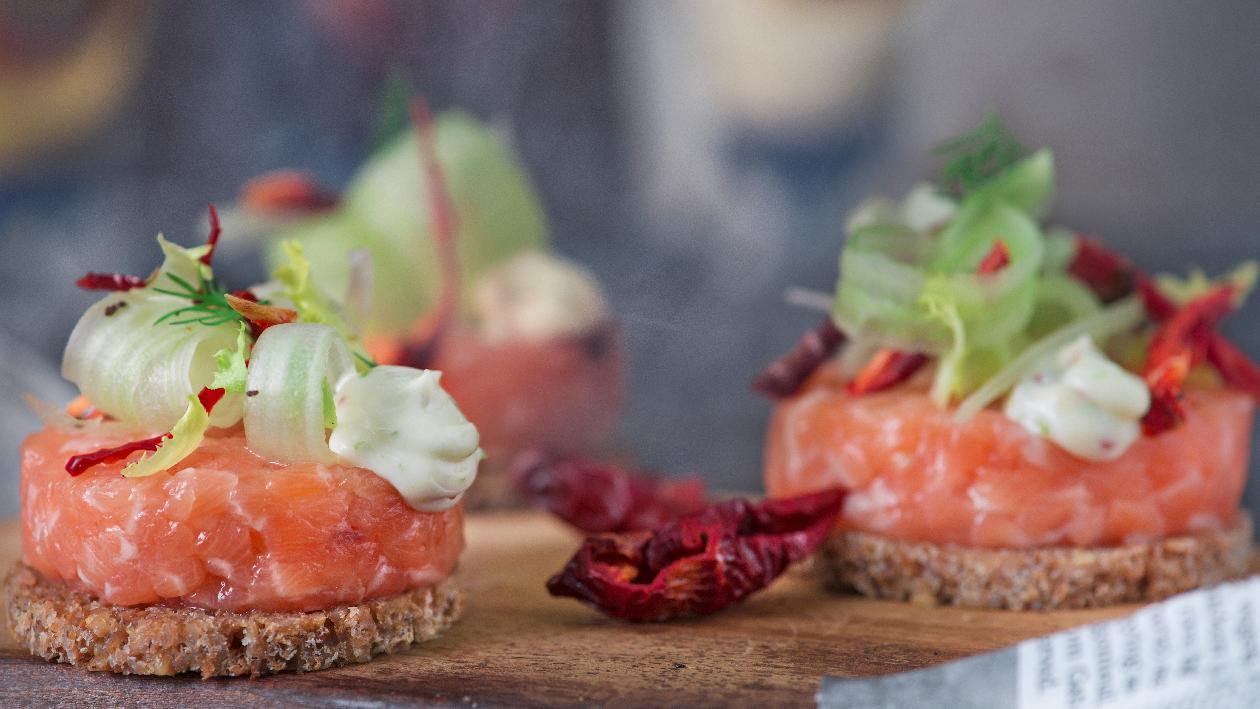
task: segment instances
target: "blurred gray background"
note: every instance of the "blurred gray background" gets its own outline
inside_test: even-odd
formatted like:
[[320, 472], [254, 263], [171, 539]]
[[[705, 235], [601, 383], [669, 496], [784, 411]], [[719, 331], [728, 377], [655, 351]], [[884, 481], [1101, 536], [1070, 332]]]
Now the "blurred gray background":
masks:
[[[1058, 0], [791, 0], [626, 0], [622, 2], [486, 0], [439, 2], [301, 0], [157, 3], [144, 0], [0, 0], [0, 357], [0, 515], [16, 512], [17, 444], [36, 424], [19, 399], [26, 390], [59, 402], [73, 395], [55, 373], [64, 338], [93, 296], [73, 289], [72, 280], [87, 269], [146, 273], [154, 264], [153, 236], [158, 230], [185, 244], [202, 239], [206, 202], [229, 203], [243, 180], [279, 167], [307, 168], [329, 185], [343, 185], [372, 144], [380, 97], [390, 72], [400, 73], [438, 108], [461, 106], [505, 129], [542, 193], [558, 248], [600, 275], [630, 335], [631, 402], [619, 443], [645, 464], [673, 473], [699, 471], [721, 488], [757, 489], [767, 404], [748, 391], [747, 381], [818, 318], [782, 303], [785, 287], [833, 288], [844, 213], [872, 190], [898, 194], [933, 168], [926, 150], [995, 109], [1028, 144], [1054, 147], [1060, 175], [1057, 220], [1101, 236], [1152, 270], [1182, 271], [1195, 263], [1214, 273], [1260, 254], [1260, 4], [1250, 0]], [[218, 264], [227, 280], [247, 283], [262, 273], [256, 254], [239, 247]], [[1231, 319], [1227, 329], [1251, 354], [1260, 356], [1256, 303]], [[1254, 473], [1249, 505], [1260, 505]]]

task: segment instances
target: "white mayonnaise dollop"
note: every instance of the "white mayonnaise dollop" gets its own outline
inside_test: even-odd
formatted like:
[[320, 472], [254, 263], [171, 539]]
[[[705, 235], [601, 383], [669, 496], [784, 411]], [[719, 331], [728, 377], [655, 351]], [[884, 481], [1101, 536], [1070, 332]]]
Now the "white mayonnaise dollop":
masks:
[[392, 484], [413, 508], [424, 511], [439, 511], [452, 507], [473, 483], [483, 453], [479, 447], [479, 432], [464, 416], [448, 393], [440, 385], [440, 372], [397, 366], [378, 366], [363, 374], [350, 374], [338, 383], [333, 396], [337, 423], [329, 438], [329, 446], [335, 455], [348, 463], [371, 470]]
[[482, 334], [491, 341], [522, 339], [540, 341], [563, 335], [579, 334], [595, 326], [608, 316], [609, 309], [598, 284], [591, 274], [576, 264], [539, 251], [527, 251], [517, 255], [481, 276], [474, 285], [474, 313]]
[[1109, 461], [1120, 457], [1140, 435], [1139, 422], [1150, 406], [1149, 392], [1142, 379], [1130, 373], [1106, 357], [1088, 336], [1083, 336], [1047, 358], [1014, 388], [1005, 405], [1005, 414], [1031, 432], [1051, 440], [1072, 454], [1088, 460]]

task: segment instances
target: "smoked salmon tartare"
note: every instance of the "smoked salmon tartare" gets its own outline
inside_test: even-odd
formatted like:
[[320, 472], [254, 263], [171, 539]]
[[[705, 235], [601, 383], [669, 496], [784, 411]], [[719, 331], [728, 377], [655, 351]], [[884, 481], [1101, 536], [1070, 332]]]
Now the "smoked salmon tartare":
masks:
[[765, 486], [773, 498], [838, 487], [849, 492], [836, 528], [820, 556], [828, 584], [877, 596], [936, 603], [1027, 609], [1082, 607], [1155, 599], [1246, 573], [1251, 542], [1251, 519], [1239, 506], [1248, 472], [1254, 406], [1260, 395], [1260, 368], [1215, 329], [1220, 320], [1239, 306], [1257, 277], [1250, 262], [1222, 279], [1151, 277], [1095, 240], [1046, 223], [1055, 181], [1050, 151], [1027, 152], [993, 118], [979, 128], [943, 147], [947, 162], [936, 185], [919, 185], [903, 201], [869, 200], [850, 219], [832, 311], [793, 351], [771, 365], [753, 385], [776, 402], [765, 447]]
[[440, 384], [440, 372], [377, 363], [368, 355], [342, 305], [323, 294], [298, 246], [268, 284], [230, 292], [214, 278], [211, 266], [219, 228], [212, 209], [212, 235], [207, 245], [185, 249], [158, 237], [166, 260], [149, 278], [89, 273], [78, 285], [109, 292], [80, 318], [66, 348], [62, 372], [83, 394], [64, 412], [40, 405], [46, 428], [25, 440], [21, 460], [22, 562], [6, 583], [6, 606], [15, 636], [36, 656], [96, 670], [143, 674], [255, 675], [285, 670], [308, 671], [367, 659], [436, 636], [458, 618], [462, 599], [451, 578], [464, 545], [462, 500], [483, 458], [478, 433]]

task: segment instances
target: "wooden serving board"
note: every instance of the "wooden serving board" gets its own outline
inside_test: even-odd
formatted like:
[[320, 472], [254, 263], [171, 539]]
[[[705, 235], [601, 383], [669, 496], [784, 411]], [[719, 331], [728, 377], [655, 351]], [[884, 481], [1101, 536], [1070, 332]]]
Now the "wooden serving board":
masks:
[[[608, 619], [571, 600], [549, 598], [543, 583], [576, 549], [580, 536], [542, 513], [514, 512], [469, 516], [468, 543], [460, 574], [468, 595], [465, 618], [441, 639], [365, 664], [313, 673], [254, 679], [219, 679], [132, 677], [92, 673], [31, 658], [16, 647], [6, 628], [0, 636], [0, 706], [44, 704], [186, 706], [210, 704], [384, 706], [397, 704], [442, 705], [718, 705], [811, 706], [821, 675], [866, 676], [910, 670], [1006, 646], [1026, 638], [1129, 613], [1134, 608], [1042, 613], [931, 608], [826, 594], [803, 571], [792, 572], [739, 607], [709, 618], [660, 624], [628, 624]], [[0, 563], [6, 569], [19, 558], [19, 528], [13, 522], [0, 526]]]

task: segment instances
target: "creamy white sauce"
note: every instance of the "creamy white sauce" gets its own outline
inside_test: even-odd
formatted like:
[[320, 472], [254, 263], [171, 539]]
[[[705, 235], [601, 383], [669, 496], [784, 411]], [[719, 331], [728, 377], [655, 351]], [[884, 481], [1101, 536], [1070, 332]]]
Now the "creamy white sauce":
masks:
[[563, 335], [580, 334], [597, 325], [608, 316], [609, 309], [598, 284], [591, 274], [576, 264], [539, 251], [526, 251], [481, 276], [474, 285], [474, 314], [482, 335], [492, 341], [519, 339], [540, 341]]
[[1005, 414], [1031, 432], [1054, 442], [1072, 454], [1088, 460], [1109, 461], [1120, 457], [1140, 435], [1139, 422], [1150, 406], [1149, 392], [1143, 381], [1107, 358], [1088, 336], [1083, 336], [1047, 358], [1015, 387], [1005, 403]]
[[329, 438], [329, 448], [345, 462], [371, 470], [394, 486], [412, 508], [424, 511], [439, 511], [453, 507], [473, 482], [483, 453], [479, 447], [479, 432], [464, 416], [448, 393], [440, 385], [440, 372], [397, 366], [378, 366], [363, 374], [350, 374], [339, 382], [333, 394], [337, 423]]

